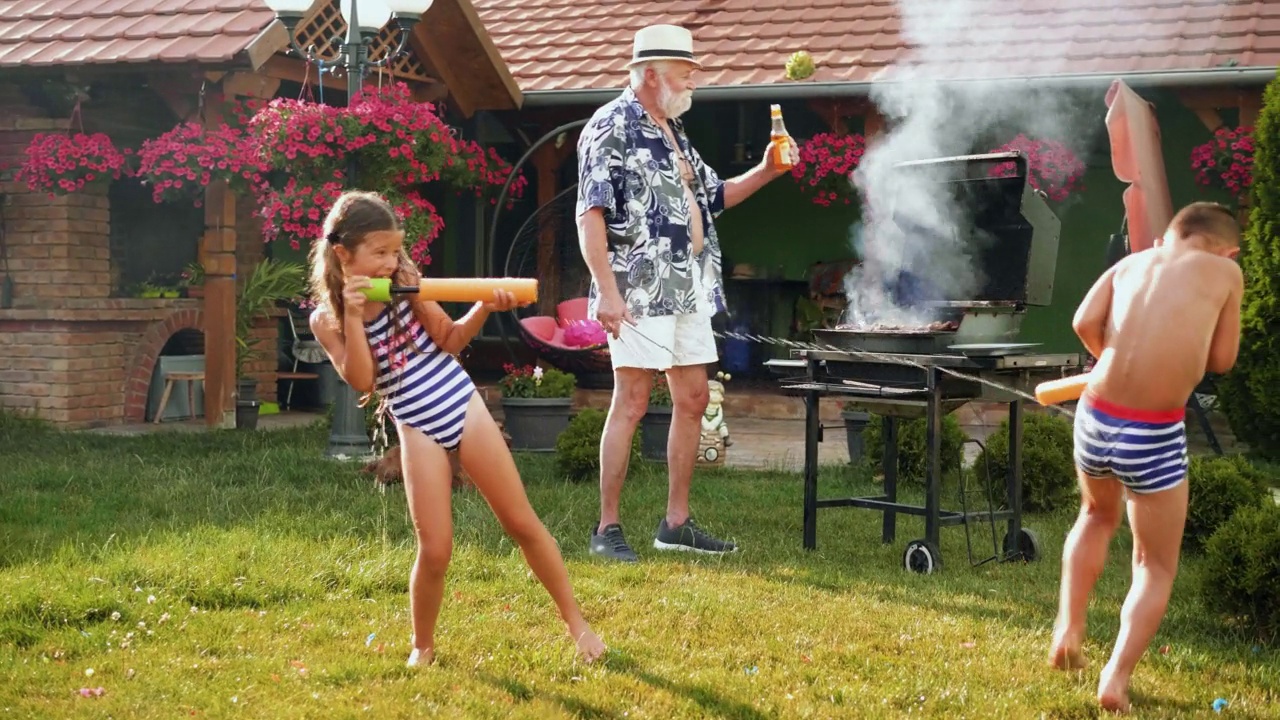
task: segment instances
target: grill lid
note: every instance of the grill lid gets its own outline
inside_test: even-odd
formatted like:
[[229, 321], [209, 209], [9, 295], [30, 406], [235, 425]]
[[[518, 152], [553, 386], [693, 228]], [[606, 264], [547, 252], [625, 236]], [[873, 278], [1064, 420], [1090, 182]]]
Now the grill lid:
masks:
[[[1029, 184], [1027, 158], [1020, 152], [1015, 151], [902, 162], [894, 166], [902, 172], [918, 171], [946, 179], [938, 182], [938, 194], [948, 197], [968, 218], [955, 231], [960, 232], [983, 282], [980, 290], [972, 298], [945, 298], [954, 301], [1001, 302], [1043, 306], [1051, 304], [1061, 224], [1059, 219], [1049, 207], [1044, 196]], [[937, 233], [923, 228], [904, 214], [894, 214], [894, 223], [905, 232]], [[1013, 162], [1014, 172], [1001, 177], [991, 177], [992, 169]]]

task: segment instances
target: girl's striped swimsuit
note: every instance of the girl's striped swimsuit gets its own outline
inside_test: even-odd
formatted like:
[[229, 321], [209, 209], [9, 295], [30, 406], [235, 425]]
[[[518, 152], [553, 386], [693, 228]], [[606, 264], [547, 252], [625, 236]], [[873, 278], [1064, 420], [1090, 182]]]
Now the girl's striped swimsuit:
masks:
[[[390, 413], [396, 421], [418, 429], [447, 450], [454, 450], [460, 444], [468, 404], [475, 389], [474, 383], [456, 358], [440, 349], [417, 319], [408, 300], [389, 305], [373, 320], [365, 324], [366, 334], [376, 366], [376, 390], [387, 402]], [[397, 326], [391, 322], [393, 312], [396, 316]], [[398, 324], [399, 334], [394, 333]]]

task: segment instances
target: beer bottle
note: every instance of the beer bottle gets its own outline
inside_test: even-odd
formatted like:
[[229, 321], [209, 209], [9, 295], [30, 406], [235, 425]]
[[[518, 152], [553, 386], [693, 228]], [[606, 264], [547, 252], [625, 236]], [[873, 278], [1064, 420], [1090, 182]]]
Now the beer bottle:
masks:
[[772, 124], [770, 137], [774, 144], [774, 155], [775, 166], [782, 169], [788, 169], [792, 166], [790, 149], [793, 142], [788, 133], [783, 122], [781, 108], [779, 104], [771, 104], [770, 111]]

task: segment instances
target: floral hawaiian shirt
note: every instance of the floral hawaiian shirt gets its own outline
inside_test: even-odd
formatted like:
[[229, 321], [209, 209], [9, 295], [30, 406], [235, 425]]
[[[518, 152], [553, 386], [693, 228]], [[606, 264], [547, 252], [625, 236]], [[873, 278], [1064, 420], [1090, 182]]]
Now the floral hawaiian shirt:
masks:
[[[693, 168], [692, 186], [703, 229], [703, 252], [692, 257], [691, 207], [681, 179], [677, 157], [665, 133], [645, 111], [629, 87], [618, 98], [598, 109], [581, 132], [577, 148], [579, 160], [578, 216], [595, 207], [603, 208], [609, 249], [608, 258], [624, 301], [634, 318], [701, 312], [711, 315], [726, 311], [721, 276], [721, 252], [713, 221], [724, 210], [724, 183], [693, 149], [679, 120], [668, 120], [681, 152]], [[598, 286], [593, 280], [589, 293], [589, 314], [594, 317], [598, 307]]]

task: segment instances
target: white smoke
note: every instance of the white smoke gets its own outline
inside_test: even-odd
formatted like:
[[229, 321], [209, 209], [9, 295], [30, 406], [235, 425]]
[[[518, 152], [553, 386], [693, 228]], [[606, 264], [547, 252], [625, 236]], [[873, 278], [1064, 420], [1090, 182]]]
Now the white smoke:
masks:
[[[1010, 45], [1023, 44], [1014, 54], [1025, 58], [1028, 25], [1037, 21], [1014, 13], [1008, 0], [898, 0], [903, 41], [915, 48], [909, 58], [886, 69], [871, 91], [871, 98], [886, 121], [886, 131], [872, 141], [852, 179], [862, 198], [862, 221], [850, 229], [850, 242], [863, 263], [845, 281], [849, 307], [844, 322], [861, 326], [872, 324], [917, 325], [931, 321], [918, 296], [899, 296], [897, 282], [906, 270], [935, 298], [968, 299], [980, 290], [984, 279], [973, 257], [978, 244], [964, 209], [938, 192], [960, 165], [895, 168], [902, 162], [987, 152], [1022, 131], [1035, 138], [1064, 141], [1079, 155], [1086, 152], [1101, 124], [1103, 86], [1087, 94], [994, 79], [1024, 74], [1023, 68], [1009, 66]], [[1063, 47], [1037, 48], [1036, 57], [1064, 57], [1072, 38], [1065, 38]], [[1035, 74], [1052, 74], [1055, 68], [1037, 59]]]

